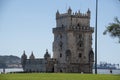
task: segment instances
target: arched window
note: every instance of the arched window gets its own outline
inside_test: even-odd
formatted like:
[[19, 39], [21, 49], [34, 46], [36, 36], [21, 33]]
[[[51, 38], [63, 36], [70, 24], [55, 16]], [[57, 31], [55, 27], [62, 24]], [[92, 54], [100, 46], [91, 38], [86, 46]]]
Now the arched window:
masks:
[[80, 59], [82, 56], [82, 54], [80, 52], [78, 56]]
[[93, 62], [94, 60], [94, 53], [92, 49], [89, 53], [89, 62]]
[[60, 38], [62, 39], [62, 34], [60, 34]]
[[66, 52], [66, 61], [70, 61], [71, 56], [71, 52], [68, 48], [68, 50], [66, 50], [65, 54]]
[[78, 43], [78, 47], [83, 47], [83, 41], [79, 41]]
[[84, 39], [83, 34], [79, 34], [77, 38], [81, 41], [85, 40]]
[[76, 25], [80, 27], [80, 24], [79, 23]]
[[59, 46], [62, 51], [63, 44], [60, 40]]
[[79, 39], [82, 38], [82, 34], [79, 34]]
[[82, 43], [81, 44], [80, 42], [79, 47], [82, 47]]
[[63, 23], [62, 26], [63, 27], [64, 27]]
[[62, 57], [62, 53], [60, 53], [60, 59]]

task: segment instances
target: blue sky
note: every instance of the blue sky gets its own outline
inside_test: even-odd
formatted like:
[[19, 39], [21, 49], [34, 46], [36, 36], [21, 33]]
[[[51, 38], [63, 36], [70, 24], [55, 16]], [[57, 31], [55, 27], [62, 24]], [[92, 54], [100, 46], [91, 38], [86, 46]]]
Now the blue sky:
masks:
[[[24, 49], [29, 58], [30, 55], [32, 50], [36, 58], [43, 57], [46, 50], [47, 48], [50, 53], [52, 56], [52, 45], [53, 39], [54, 37], [52, 32], [52, 28], [56, 27], [55, 14], [58, 9], [60, 13], [62, 13], [66, 12], [70, 5], [71, 9], [72, 7], [73, 12], [75, 12], [79, 10], [83, 13], [87, 13], [86, 12], [88, 9], [88, 7], [91, 11], [91, 23], [90, 23], [92, 27], [95, 27], [95, 0], [0, 0], [0, 55], [15, 55], [21, 57], [22, 54]], [[105, 31], [105, 26], [107, 26], [111, 21], [112, 23], [115, 16], [118, 16], [119, 20], [120, 18], [120, 2], [117, 0], [97, 0], [99, 1], [98, 10], [98, 64], [100, 61], [104, 61], [114, 63], [119, 63], [120, 65], [120, 44], [118, 44], [118, 39], [113, 39], [108, 35], [104, 36], [103, 33], [104, 29]], [[94, 33], [93, 35], [93, 50], [94, 48]]]

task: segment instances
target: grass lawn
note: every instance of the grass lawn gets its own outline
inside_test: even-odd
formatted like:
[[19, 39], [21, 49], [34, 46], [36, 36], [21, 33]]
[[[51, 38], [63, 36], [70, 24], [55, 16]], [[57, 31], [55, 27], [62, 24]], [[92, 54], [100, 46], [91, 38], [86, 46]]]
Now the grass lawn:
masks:
[[75, 74], [71, 73], [20, 73], [22, 74], [18, 73], [14, 73], [16, 74], [0, 74], [0, 80], [120, 80], [120, 75], [105, 74], [96, 74], [98, 75], [92, 74], [81, 74], [73, 73]]

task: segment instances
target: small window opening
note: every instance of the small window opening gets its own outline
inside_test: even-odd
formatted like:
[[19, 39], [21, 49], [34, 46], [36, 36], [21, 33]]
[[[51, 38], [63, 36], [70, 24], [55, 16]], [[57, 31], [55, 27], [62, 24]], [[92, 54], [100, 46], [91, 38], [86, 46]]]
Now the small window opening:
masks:
[[80, 54], [79, 52], [79, 58], [83, 57], [82, 56], [81, 52]]
[[62, 53], [60, 53], [60, 59], [62, 57]]

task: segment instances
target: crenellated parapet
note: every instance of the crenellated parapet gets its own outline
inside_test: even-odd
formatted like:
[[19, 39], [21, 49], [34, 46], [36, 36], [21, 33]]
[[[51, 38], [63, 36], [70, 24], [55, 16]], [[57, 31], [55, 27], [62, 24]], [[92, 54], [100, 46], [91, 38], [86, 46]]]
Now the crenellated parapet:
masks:
[[88, 11], [85, 13], [81, 13], [80, 10], [72, 13], [72, 9], [70, 7], [67, 12], [63, 14], [60, 14], [58, 10], [57, 9], [56, 15], [56, 19], [62, 18], [71, 17], [76, 18], [74, 17], [83, 18], [90, 18], [91, 14], [91, 12], [88, 8]]
[[68, 31], [75, 31], [88, 32], [92, 32], [93, 34], [94, 30], [94, 27], [82, 26], [73, 26], [69, 27]]
[[53, 33], [55, 32], [59, 32], [57, 33], [65, 31], [65, 27], [56, 27], [58, 28], [53, 28]]
[[90, 27], [90, 21], [91, 11], [89, 9], [85, 12], [87, 13], [81, 13], [80, 10], [76, 11], [77, 12], [72, 12], [72, 10], [73, 9], [69, 8], [66, 13], [60, 13], [57, 9], [56, 16], [56, 27], [64, 27], [68, 28], [72, 25], [73, 26], [74, 25], [75, 26], [79, 25], [82, 26], [86, 26]]
[[77, 31], [90, 32], [94, 32], [94, 27], [82, 26], [70, 26], [69, 28], [61, 27], [53, 28], [53, 33], [57, 33], [62, 32], [66, 30], [67, 31]]

